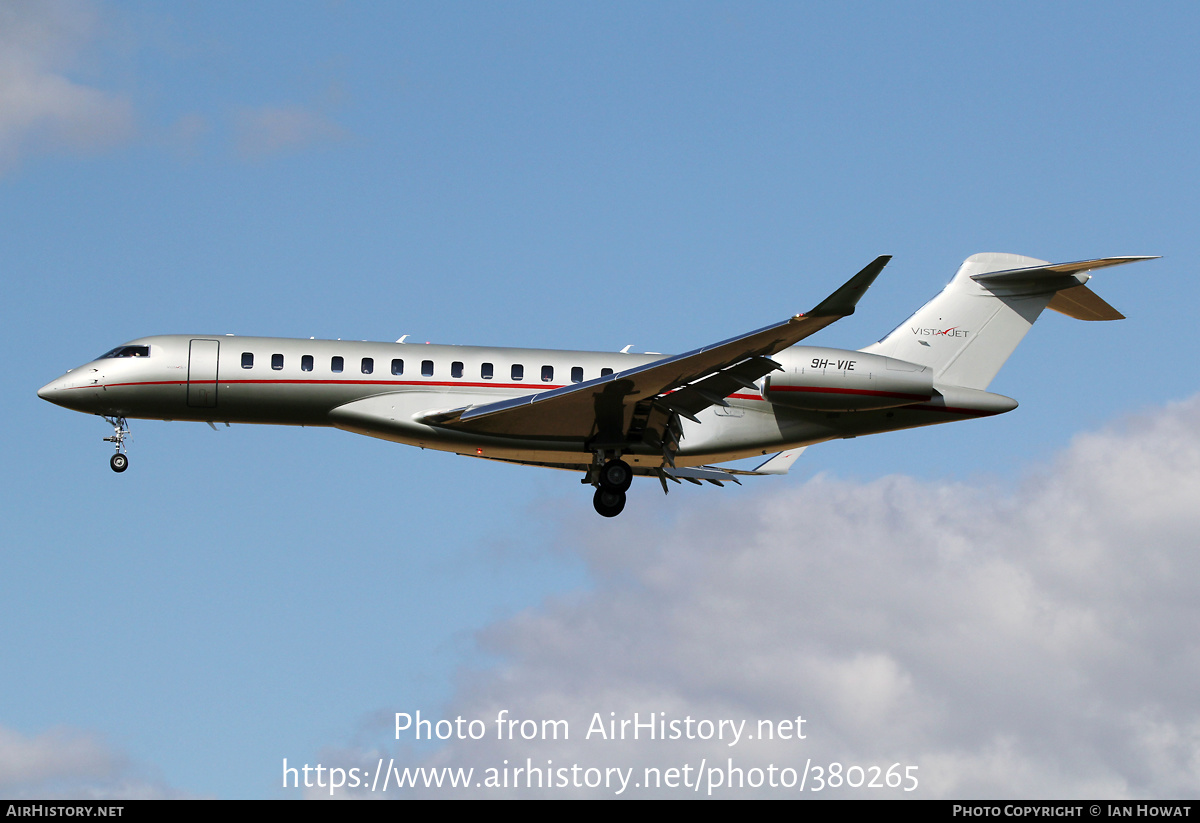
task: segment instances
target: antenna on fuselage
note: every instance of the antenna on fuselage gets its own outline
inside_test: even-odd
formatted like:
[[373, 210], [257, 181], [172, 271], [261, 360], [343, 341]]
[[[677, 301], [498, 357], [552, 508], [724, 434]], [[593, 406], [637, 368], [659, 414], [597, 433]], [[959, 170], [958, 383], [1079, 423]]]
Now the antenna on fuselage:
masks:
[[411, 335], [405, 334], [395, 341], [397, 343], [404, 343], [407, 337]]

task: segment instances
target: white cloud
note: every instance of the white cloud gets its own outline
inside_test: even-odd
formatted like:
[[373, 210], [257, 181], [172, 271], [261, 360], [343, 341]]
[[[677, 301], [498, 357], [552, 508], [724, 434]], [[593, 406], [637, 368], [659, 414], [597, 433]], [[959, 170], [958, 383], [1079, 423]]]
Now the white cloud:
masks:
[[10, 2], [0, 6], [0, 173], [12, 168], [26, 154], [55, 150], [86, 152], [106, 148], [129, 138], [133, 131], [133, 109], [127, 97], [75, 82], [65, 75], [80, 51], [96, 35], [98, 19], [93, 6], [82, 2]]
[[[1200, 638], [1200, 603], [1193, 592], [1200, 565], [1200, 399], [1193, 399], [1100, 433], [1085, 435], [1016, 488], [924, 482], [898, 475], [863, 484], [824, 478], [735, 498], [697, 491], [685, 504], [673, 496], [674, 525], [625, 514], [617, 522], [572, 522], [562, 533], [575, 535], [598, 580], [595, 590], [530, 610], [481, 634], [481, 646], [504, 661], [496, 669], [464, 676], [458, 695], [440, 716], [489, 720], [488, 740], [445, 743], [432, 754], [400, 744], [394, 755], [402, 766], [457, 765], [477, 768], [532, 765], [634, 766], [637, 781], [644, 768], [733, 763], [742, 769], [823, 764], [919, 766], [920, 797], [1183, 797], [1200, 790]], [[666, 711], [666, 718], [774, 720], [805, 716], [804, 741], [603, 741], [582, 739], [594, 712], [605, 718]], [[516, 719], [568, 718], [570, 742], [496, 742], [493, 719], [504, 708]], [[330, 753], [353, 766], [370, 759], [366, 751]], [[887, 790], [841, 790], [828, 795], [884, 796]], [[572, 789], [522, 792], [566, 797]], [[654, 793], [680, 797], [692, 792], [674, 788]], [[611, 789], [578, 792], [611, 797]]]
[[118, 768], [117, 762], [101, 743], [92, 736], [68, 730], [58, 729], [30, 739], [0, 726], [0, 787], [10, 787], [17, 784], [34, 783], [65, 777], [80, 778], [106, 777]]
[[57, 728], [31, 738], [0, 725], [0, 792], [9, 797], [54, 798], [141, 798], [160, 799], [182, 796], [161, 783], [138, 775], [125, 756], [112, 750], [95, 735], [75, 729]]

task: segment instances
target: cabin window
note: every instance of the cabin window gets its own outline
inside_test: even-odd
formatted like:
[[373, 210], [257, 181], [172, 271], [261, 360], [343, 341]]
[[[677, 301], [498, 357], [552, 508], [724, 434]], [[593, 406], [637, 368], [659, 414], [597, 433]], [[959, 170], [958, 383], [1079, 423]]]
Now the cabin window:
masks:
[[366, 357], [361, 360], [361, 372], [364, 374], [372, 374], [373, 372], [374, 363], [373, 358]]
[[394, 375], [402, 375], [404, 364], [402, 359], [393, 359], [391, 362], [391, 373]]
[[426, 377], [431, 377], [434, 373], [434, 362], [431, 360], [424, 360], [422, 363], [422, 375]]
[[523, 381], [523, 365], [519, 364], [513, 364], [511, 368], [511, 380], [514, 381]]
[[494, 371], [494, 367], [491, 362], [481, 364], [481, 379], [493, 379]]
[[301, 361], [301, 370], [305, 372], [311, 372], [314, 368], [314, 359], [312, 355], [303, 355]]
[[602, 368], [600, 373], [602, 377], [610, 375], [614, 373], [612, 368]]
[[460, 361], [453, 361], [451, 368], [451, 376], [454, 378], [461, 378], [463, 375], [463, 363]]
[[282, 370], [284, 366], [284, 356], [280, 353], [276, 353], [272, 355], [271, 368], [274, 370]]
[[341, 356], [334, 356], [331, 360], [331, 371], [335, 373], [341, 373], [344, 369], [344, 358]]
[[554, 371], [553, 366], [547, 365], [543, 365], [541, 369], [541, 380], [544, 382], [552, 382]]
[[574, 383], [578, 383], [583, 381], [583, 368], [577, 366], [571, 368], [571, 381]]
[[243, 352], [241, 358], [241, 366], [245, 369], [249, 369], [253, 367], [254, 356], [253, 353], [247, 352]]

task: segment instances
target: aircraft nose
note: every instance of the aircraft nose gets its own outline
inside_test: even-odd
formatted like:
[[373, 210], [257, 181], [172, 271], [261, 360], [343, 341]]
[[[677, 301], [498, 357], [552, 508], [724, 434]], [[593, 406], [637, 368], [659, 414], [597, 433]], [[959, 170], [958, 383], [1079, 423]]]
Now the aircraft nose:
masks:
[[61, 381], [61, 377], [47, 384], [39, 389], [37, 393], [39, 397], [50, 402], [54, 402], [54, 396]]
[[70, 408], [67, 398], [70, 393], [65, 390], [76, 384], [69, 372], [63, 375], [40, 388], [37, 393], [39, 397], [54, 404]]

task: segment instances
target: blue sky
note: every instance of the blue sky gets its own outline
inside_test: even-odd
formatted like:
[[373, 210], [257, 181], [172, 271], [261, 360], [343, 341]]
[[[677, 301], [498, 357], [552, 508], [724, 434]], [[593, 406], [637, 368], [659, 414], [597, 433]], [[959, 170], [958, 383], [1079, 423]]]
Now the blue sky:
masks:
[[[611, 639], [630, 627], [600, 605], [636, 601], [698, 523], [748, 530], [784, 496], [821, 498], [844, 485], [872, 501], [880, 488], [958, 489], [1021, 506], [1029, 480], [1088, 462], [1069, 449], [1133, 415], [1166, 415], [1197, 392], [1191, 309], [1195, 302], [1199, 14], [1191, 4], [560, 4], [124, 3], [7, 3], [0, 11], [0, 233], [8, 290], [1, 328], [16, 370], [1, 406], [10, 438], [0, 575], [0, 793], [279, 797], [279, 763], [388, 750], [391, 713], [480, 706], [506, 682], [573, 682], [580, 661], [538, 651], [529, 627], [555, 621], [567, 646], [575, 618]], [[1023, 404], [1004, 417], [813, 447], [788, 478], [671, 493], [637, 483], [620, 523], [601, 521], [574, 475], [487, 464], [322, 430], [134, 421], [130, 471], [111, 473], [103, 422], [40, 402], [37, 387], [123, 341], [154, 333], [225, 333], [616, 350], [685, 351], [804, 311], [880, 253], [895, 258], [854, 314], [808, 342], [855, 348], [875, 341], [937, 292], [967, 255], [1006, 251], [1057, 261], [1152, 253], [1165, 259], [1100, 273], [1093, 287], [1130, 319], [1089, 325], [1048, 312], [991, 387]], [[925, 748], [931, 796], [997, 791], [985, 778], [934, 778], [948, 751], [1018, 763], [1033, 744], [999, 742], [977, 729], [978, 738], [947, 733]], [[1060, 784], [1009, 784], [1014, 793], [1068, 794], [1095, 785], [1130, 794], [1188, 792], [1110, 764], [1095, 773], [1062, 771]], [[662, 650], [642, 650], [628, 694], [652, 680], [687, 707], [686, 676], [651, 665]], [[845, 637], [849, 660], [883, 660], [922, 684], [921, 670], [896, 650]], [[1190, 741], [1200, 720], [1164, 699], [1157, 710]], [[557, 699], [531, 687], [519, 692], [536, 713]], [[1180, 526], [1165, 543], [1183, 552], [1195, 535]], [[1021, 554], [1012, 567], [1037, 580], [1040, 565]], [[750, 672], [727, 692], [752, 693], [758, 680]], [[731, 571], [697, 543], [717, 579]], [[1186, 658], [1194, 648], [1182, 639], [1161, 654]], [[1118, 428], [1129, 439], [1165, 424]], [[841, 756], [843, 736], [816, 753]], [[869, 750], [870, 729], [850, 749]], [[1027, 694], [1007, 695], [1018, 714]]]

